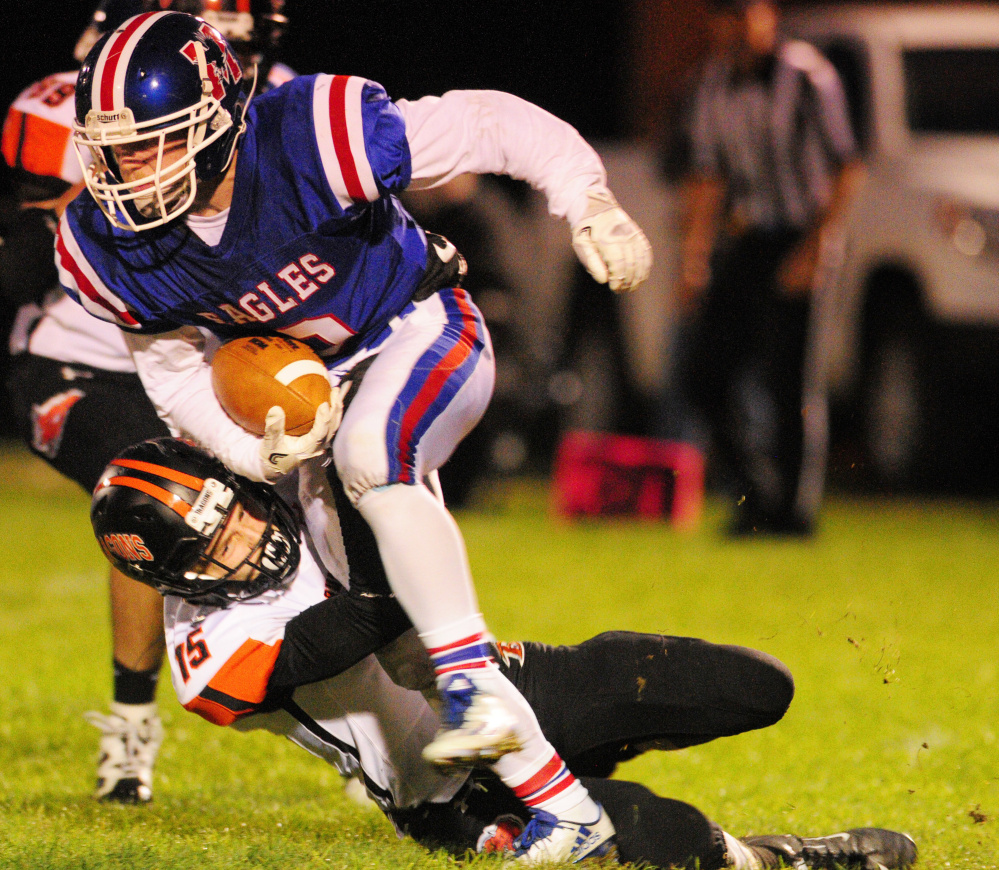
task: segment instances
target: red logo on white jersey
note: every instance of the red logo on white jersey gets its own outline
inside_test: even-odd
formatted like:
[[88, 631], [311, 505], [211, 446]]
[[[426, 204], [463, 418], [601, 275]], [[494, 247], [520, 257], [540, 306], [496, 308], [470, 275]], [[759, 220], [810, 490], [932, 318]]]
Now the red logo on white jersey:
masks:
[[67, 417], [70, 410], [77, 401], [84, 397], [85, 393], [78, 389], [72, 389], [52, 397], [41, 405], [33, 405], [31, 410], [32, 420], [32, 444], [35, 450], [53, 460], [58, 453], [62, 438]]

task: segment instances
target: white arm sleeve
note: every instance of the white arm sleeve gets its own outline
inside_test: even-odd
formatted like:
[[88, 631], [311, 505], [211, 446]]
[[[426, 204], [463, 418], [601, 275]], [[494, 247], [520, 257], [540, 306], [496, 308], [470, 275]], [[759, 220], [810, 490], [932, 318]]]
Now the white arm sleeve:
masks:
[[574, 224], [581, 219], [587, 205], [587, 190], [606, 186], [606, 174], [600, 158], [573, 127], [542, 109], [513, 95], [497, 91], [472, 90], [447, 92], [442, 97], [425, 97], [415, 101], [398, 100], [396, 104], [405, 119], [412, 163], [411, 188], [417, 189], [439, 186], [463, 173], [506, 175], [529, 183], [547, 195], [549, 212]]
[[158, 414], [176, 435], [189, 438], [209, 450], [232, 471], [256, 481], [265, 481], [259, 452], [261, 439], [241, 428], [228, 416], [219, 403], [211, 384], [211, 370], [205, 356], [205, 338], [198, 328], [187, 326], [168, 333], [153, 335], [123, 333], [144, 388]]

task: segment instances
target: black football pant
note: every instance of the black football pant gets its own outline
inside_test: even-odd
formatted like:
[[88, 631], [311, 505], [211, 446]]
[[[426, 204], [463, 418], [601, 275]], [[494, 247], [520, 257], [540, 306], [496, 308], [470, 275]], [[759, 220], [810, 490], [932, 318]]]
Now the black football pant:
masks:
[[551, 646], [531, 642], [521, 643], [522, 656], [515, 655], [517, 645], [501, 645], [500, 666], [530, 704], [546, 736], [576, 776], [609, 777], [619, 761], [630, 759], [650, 748], [677, 749], [772, 725], [783, 716], [793, 698], [793, 679], [787, 668], [771, 655], [745, 647], [714, 644], [698, 639], [612, 630], [573, 646]]
[[802, 420], [805, 358], [807, 347], [810, 304], [808, 297], [789, 297], [777, 287], [776, 273], [784, 259], [800, 239], [800, 232], [752, 233], [728, 241], [716, 256], [711, 283], [690, 336], [685, 359], [679, 364], [682, 387], [687, 400], [700, 409], [706, 420], [721, 461], [730, 474], [744, 525], [776, 530], [800, 524], [808, 528], [816, 517], [801, 516], [797, 501], [800, 478], [804, 472], [805, 428]]
[[[673, 799], [659, 797], [643, 786], [633, 782], [582, 777], [581, 781], [594, 799], [602, 805], [615, 826], [620, 861], [648, 867], [717, 870], [726, 866], [723, 830], [693, 806]], [[475, 771], [469, 786], [448, 804], [426, 804], [415, 809], [391, 812], [390, 817], [399, 830], [430, 849], [444, 849], [458, 856], [474, 850], [484, 827], [501, 815], [515, 815], [526, 821], [527, 817], [523, 804], [492, 773]]]
[[61, 473], [91, 493], [108, 463], [123, 449], [146, 439], [170, 435], [167, 427], [158, 416], [136, 373], [113, 372], [77, 364], [69, 364], [27, 353], [12, 356], [7, 384], [15, 423], [19, 435], [32, 451]]
[[[698, 639], [609, 631], [579, 645], [554, 647], [536, 643], [499, 644], [499, 664], [534, 708], [545, 735], [598, 802], [602, 804], [616, 827], [621, 860], [659, 867], [722, 868], [726, 862], [722, 829], [690, 804], [656, 795], [640, 784], [607, 779], [617, 762], [651, 748], [681, 748], [772, 724], [782, 717], [793, 696], [793, 679], [784, 665], [769, 655], [743, 647], [712, 644]], [[393, 820], [403, 831], [430, 848], [445, 848], [457, 854], [473, 848], [484, 826], [506, 812], [526, 819], [524, 807], [494, 775], [477, 771], [472, 785], [451, 803], [392, 813]]]

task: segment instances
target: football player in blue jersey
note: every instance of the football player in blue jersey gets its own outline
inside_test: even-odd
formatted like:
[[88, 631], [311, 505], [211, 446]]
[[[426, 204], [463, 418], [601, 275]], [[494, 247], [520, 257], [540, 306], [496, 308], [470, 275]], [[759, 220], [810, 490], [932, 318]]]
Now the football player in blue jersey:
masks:
[[[344, 498], [359, 511], [375, 541], [387, 579], [432, 657], [445, 710], [444, 727], [425, 752], [441, 767], [488, 763], [533, 812], [552, 814], [560, 822], [529, 856], [578, 860], [603, 849], [614, 827], [546, 741], [528, 704], [500, 673], [490, 650], [459, 529], [425, 482], [482, 416], [493, 388], [494, 364], [488, 332], [476, 306], [459, 285], [465, 264], [452, 245], [423, 231], [399, 203], [396, 193], [444, 184], [461, 173], [501, 173], [527, 181], [547, 194], [550, 212], [569, 221], [575, 250], [594, 277], [619, 292], [641, 285], [652, 265], [649, 242], [608, 191], [603, 164], [572, 127], [513, 95], [492, 91], [451, 91], [440, 97], [392, 101], [377, 83], [350, 75], [305, 75], [254, 99], [230, 44], [205, 21], [184, 14], [153, 12], [131, 18], [92, 48], [78, 79], [75, 134], [91, 196], [75, 199], [60, 222], [56, 251], [62, 285], [90, 312], [123, 328], [147, 393], [169, 426], [208, 447], [236, 473], [271, 483], [298, 468], [302, 501], [320, 549], [332, 550], [343, 532], [326, 508]], [[271, 408], [262, 439], [241, 429], [227, 417], [212, 392], [205, 330], [222, 340], [248, 334], [282, 333], [307, 342], [325, 359], [334, 391], [309, 434], [288, 436], [281, 408]], [[599, 834], [578, 848], [577, 833], [585, 825]], [[340, 400], [349, 385], [352, 400], [344, 413]]]
[[[52, 254], [53, 230], [66, 205], [84, 188], [81, 169], [71, 142], [76, 71], [51, 74], [23, 91], [9, 109], [4, 127], [3, 156], [12, 173], [16, 202], [0, 225], [0, 288], [4, 302], [18, 309], [10, 340], [11, 362], [7, 384], [16, 431], [38, 456], [90, 492], [106, 462], [127, 444], [168, 433], [145, 394], [119, 329], [88, 315], [59, 290]], [[114, 694], [109, 713], [90, 711], [85, 717], [101, 731], [95, 798], [124, 803], [144, 803], [152, 798], [154, 764], [163, 734], [155, 698], [164, 652], [161, 596], [112, 568], [109, 579]], [[81, 63], [95, 42], [131, 16], [155, 8], [203, 14], [229, 35], [242, 63], [256, 66], [263, 91], [286, 81], [295, 73], [273, 60], [286, 20], [279, 0], [102, 0], [73, 52]]]

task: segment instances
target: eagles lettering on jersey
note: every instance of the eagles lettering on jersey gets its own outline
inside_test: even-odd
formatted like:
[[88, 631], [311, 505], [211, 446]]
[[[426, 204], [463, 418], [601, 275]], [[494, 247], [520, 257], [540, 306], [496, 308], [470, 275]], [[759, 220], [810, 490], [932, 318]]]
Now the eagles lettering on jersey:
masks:
[[404, 120], [381, 86], [357, 77], [320, 75], [300, 77], [255, 99], [249, 107], [246, 132], [238, 148], [233, 200], [220, 243], [209, 247], [182, 220], [138, 234], [111, 226], [90, 197], [78, 197], [61, 222], [56, 248], [61, 282], [93, 314], [129, 330], [158, 333], [185, 325], [206, 326], [225, 340], [246, 333], [281, 332], [306, 341], [326, 357], [336, 353], [348, 339], [376, 337], [408, 304], [426, 268], [426, 238], [393, 194], [406, 188], [410, 180], [410, 156]]

